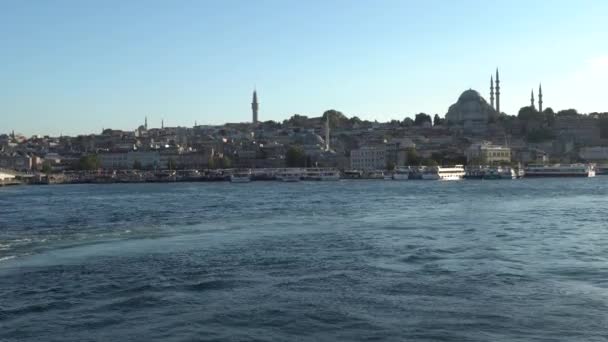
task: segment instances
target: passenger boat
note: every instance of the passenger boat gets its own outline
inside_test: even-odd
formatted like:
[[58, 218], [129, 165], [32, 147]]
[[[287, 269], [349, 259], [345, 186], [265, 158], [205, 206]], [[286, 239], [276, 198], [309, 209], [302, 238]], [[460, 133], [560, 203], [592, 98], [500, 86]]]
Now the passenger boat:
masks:
[[248, 171], [238, 171], [231, 174], [230, 178], [230, 182], [235, 183], [247, 183], [251, 182], [251, 171], [247, 170]]
[[304, 172], [300, 169], [284, 169], [276, 173], [276, 179], [280, 181], [287, 182], [299, 182], [302, 178], [304, 174]]
[[575, 164], [565, 165], [557, 164], [555, 165], [530, 165], [525, 168], [525, 177], [595, 177], [595, 169], [594, 165], [584, 164]]
[[422, 173], [422, 180], [462, 180], [465, 174], [464, 167], [461, 165], [456, 165], [454, 166], [449, 166], [429, 167], [424, 169]]
[[465, 168], [465, 173], [464, 178], [467, 179], [479, 179], [477, 180], [483, 179], [485, 174], [486, 174], [487, 169], [485, 167], [479, 166], [472, 166], [474, 167], [469, 167]]
[[492, 167], [488, 169], [487, 169], [483, 175], [483, 179], [489, 180], [504, 179], [513, 179], [517, 178], [517, 174], [516, 173], [512, 168], [508, 167]]
[[346, 179], [362, 179], [363, 177], [363, 173], [362, 171], [354, 170], [345, 170], [343, 173], [343, 178]]
[[410, 172], [411, 172], [410, 168], [397, 167], [393, 173], [392, 178], [394, 180], [406, 180], [410, 179]]
[[340, 174], [338, 170], [334, 169], [312, 168], [306, 170], [304, 176], [304, 180], [319, 181], [336, 181], [340, 179]]
[[379, 170], [376, 170], [367, 172], [365, 178], [368, 179], [384, 179], [385, 175], [385, 174], [383, 171]]
[[608, 175], [608, 164], [601, 164], [596, 167], [596, 175]]

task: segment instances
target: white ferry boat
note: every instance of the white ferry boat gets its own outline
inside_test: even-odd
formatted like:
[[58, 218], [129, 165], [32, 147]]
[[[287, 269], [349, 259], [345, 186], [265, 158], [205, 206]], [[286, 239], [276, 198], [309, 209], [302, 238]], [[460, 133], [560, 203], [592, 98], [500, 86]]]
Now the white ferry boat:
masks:
[[557, 164], [555, 165], [531, 165], [525, 168], [525, 177], [595, 177], [595, 168], [593, 165], [583, 164], [577, 164], [563, 165]]
[[232, 173], [230, 177], [230, 182], [235, 183], [249, 183], [251, 180], [251, 171], [237, 171], [239, 172]]
[[411, 170], [408, 168], [396, 168], [393, 174], [392, 179], [395, 180], [407, 180], [410, 178], [410, 174]]
[[304, 174], [304, 172], [300, 169], [284, 169], [276, 173], [276, 179], [280, 181], [287, 182], [299, 182], [302, 178]]
[[367, 179], [384, 179], [385, 177], [385, 172], [380, 170], [378, 170], [368, 171], [365, 177]]
[[512, 168], [508, 167], [490, 167], [485, 171], [483, 175], [483, 179], [489, 180], [502, 179], [514, 179], [518, 178], [516, 173]]
[[312, 168], [308, 168], [304, 176], [304, 180], [323, 181], [336, 181], [340, 179], [340, 174], [338, 170], [334, 169]]
[[608, 164], [601, 164], [596, 166], [596, 175], [608, 175]]
[[422, 180], [462, 180], [465, 174], [464, 166], [460, 165], [456, 165], [453, 166], [428, 167], [423, 170], [422, 175]]

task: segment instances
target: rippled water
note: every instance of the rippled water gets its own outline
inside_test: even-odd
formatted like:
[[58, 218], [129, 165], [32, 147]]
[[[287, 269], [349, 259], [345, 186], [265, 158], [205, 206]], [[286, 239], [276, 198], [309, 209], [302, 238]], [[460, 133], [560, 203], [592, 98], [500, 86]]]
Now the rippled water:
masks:
[[424, 182], [352, 181], [289, 184], [266, 182], [243, 184], [220, 183], [77, 185], [0, 188], [0, 341], [97, 341], [292, 340], [525, 341], [607, 341], [608, 330], [608, 178], [597, 177], [592, 179], [547, 179], [511, 181]]

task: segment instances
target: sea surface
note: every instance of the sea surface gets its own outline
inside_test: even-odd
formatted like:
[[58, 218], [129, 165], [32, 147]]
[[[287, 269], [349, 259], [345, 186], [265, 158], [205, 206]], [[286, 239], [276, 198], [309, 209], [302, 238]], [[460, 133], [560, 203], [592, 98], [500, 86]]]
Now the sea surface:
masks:
[[589, 179], [548, 179], [444, 182], [422, 181], [354, 181], [283, 183], [278, 182], [75, 185], [0, 187], [0, 341], [403, 341], [608, 341], [608, 178], [597, 177]]

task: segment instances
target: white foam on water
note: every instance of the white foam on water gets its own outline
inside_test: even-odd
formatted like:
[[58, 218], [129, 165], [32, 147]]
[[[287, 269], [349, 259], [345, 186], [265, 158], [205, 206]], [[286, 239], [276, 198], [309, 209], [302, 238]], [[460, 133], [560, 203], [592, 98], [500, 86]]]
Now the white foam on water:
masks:
[[13, 259], [17, 256], [12, 255], [11, 256], [1, 257], [0, 258], [0, 262], [1, 262], [8, 260]]

